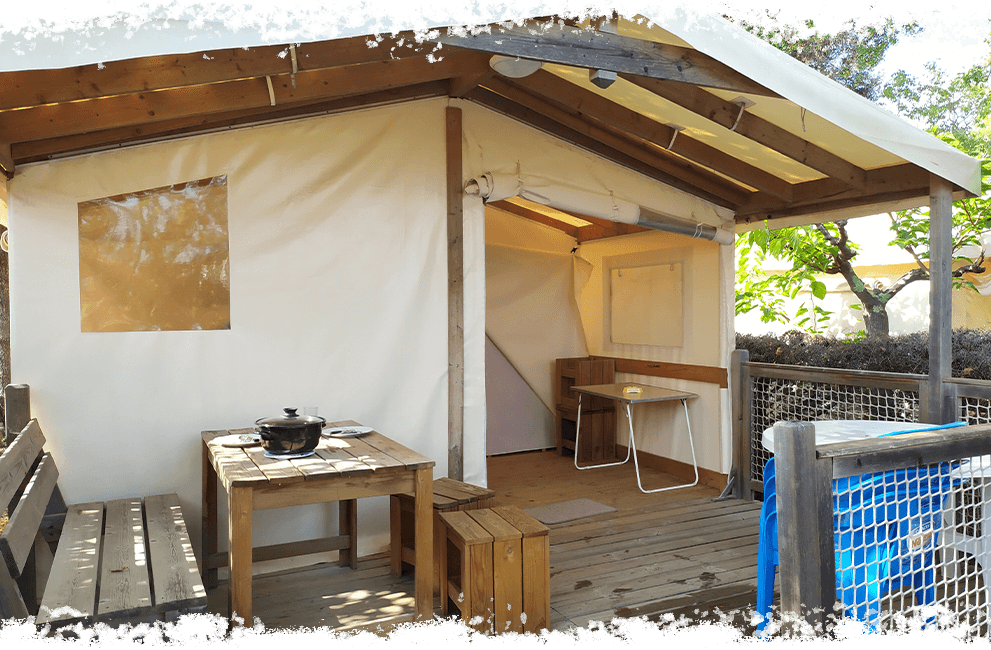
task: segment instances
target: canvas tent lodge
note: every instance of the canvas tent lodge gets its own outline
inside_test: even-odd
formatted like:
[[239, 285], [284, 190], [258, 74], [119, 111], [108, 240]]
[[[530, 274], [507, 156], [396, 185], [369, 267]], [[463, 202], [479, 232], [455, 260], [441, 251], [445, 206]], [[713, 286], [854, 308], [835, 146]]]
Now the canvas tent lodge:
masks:
[[[689, 411], [700, 466], [714, 483], [730, 474], [734, 463], [727, 370], [733, 345], [733, 250], [734, 229], [858, 216], [934, 200], [934, 214], [946, 220], [951, 196], [979, 192], [978, 164], [724, 22], [676, 12], [664, 18], [586, 22], [540, 20], [471, 35], [439, 32], [423, 43], [407, 34], [188, 52], [161, 52], [70, 67], [20, 65], [7, 56], [0, 77], [0, 148], [10, 232], [12, 378], [32, 386], [33, 406], [64, 466], [60, 485], [72, 501], [156, 490], [178, 490], [198, 541], [199, 431], [246, 426], [289, 405], [316, 405], [327, 419], [353, 419], [374, 427], [438, 462], [435, 473], [486, 483], [486, 452], [546, 446], [546, 437], [505, 442], [504, 430], [547, 430], [553, 359], [590, 354], [646, 362], [629, 379], [697, 392]], [[663, 433], [644, 435], [642, 451], [677, 465], [691, 462], [682, 418], [676, 408], [656, 407], [638, 413], [634, 426]], [[309, 506], [291, 515], [258, 514], [257, 544], [333, 532], [337, 512]], [[660, 269], [661, 286], [639, 312], [618, 300], [615, 277], [624, 269]], [[362, 503], [359, 554], [380, 551], [389, 540], [385, 502]], [[544, 66], [523, 77], [507, 77], [490, 65], [497, 56], [539, 60]], [[661, 306], [655, 339], [629, 326], [652, 306]]]

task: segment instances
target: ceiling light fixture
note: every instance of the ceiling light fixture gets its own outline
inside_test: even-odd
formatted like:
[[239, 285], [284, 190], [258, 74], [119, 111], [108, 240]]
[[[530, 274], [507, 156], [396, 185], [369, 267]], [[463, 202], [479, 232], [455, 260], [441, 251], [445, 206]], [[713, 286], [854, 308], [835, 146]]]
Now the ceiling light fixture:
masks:
[[489, 64], [491, 68], [501, 75], [511, 78], [520, 78], [525, 77], [534, 73], [542, 67], [543, 62], [535, 60], [499, 55], [495, 55], [490, 58]]

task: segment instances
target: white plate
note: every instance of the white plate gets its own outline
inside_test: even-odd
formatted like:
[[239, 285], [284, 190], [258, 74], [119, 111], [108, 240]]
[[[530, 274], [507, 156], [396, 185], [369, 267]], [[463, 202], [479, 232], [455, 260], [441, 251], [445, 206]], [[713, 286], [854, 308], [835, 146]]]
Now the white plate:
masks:
[[323, 435], [335, 438], [346, 438], [363, 436], [373, 431], [372, 427], [353, 426], [355, 427], [332, 427], [323, 430]]
[[267, 451], [265, 452], [264, 457], [281, 460], [288, 460], [300, 458], [305, 458], [315, 454], [315, 450], [311, 450], [303, 453], [288, 453], [280, 454]]
[[224, 447], [242, 448], [260, 445], [261, 441], [260, 435], [256, 433], [251, 433], [247, 434], [232, 434], [218, 437], [214, 439], [214, 442], [219, 444]]

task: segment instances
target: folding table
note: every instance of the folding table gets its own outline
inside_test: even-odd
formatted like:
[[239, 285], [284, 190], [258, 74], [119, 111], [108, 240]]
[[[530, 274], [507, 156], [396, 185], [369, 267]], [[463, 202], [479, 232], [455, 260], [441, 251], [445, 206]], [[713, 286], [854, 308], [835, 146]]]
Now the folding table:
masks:
[[[575, 440], [575, 467], [580, 470], [599, 468], [626, 464], [632, 455], [634, 461], [638, 485], [643, 493], [652, 493], [694, 486], [698, 483], [698, 470], [686, 400], [699, 397], [693, 393], [627, 382], [623, 383], [579, 386], [572, 387], [579, 395]], [[695, 480], [691, 483], [648, 490], [643, 488], [637, 458], [631, 412], [631, 404], [669, 401], [680, 400], [684, 409], [695, 475]], [[625, 460], [617, 462], [582, 466], [578, 464], [578, 450], [581, 416], [581, 401], [583, 393], [618, 401], [624, 404], [629, 425], [630, 441]]]

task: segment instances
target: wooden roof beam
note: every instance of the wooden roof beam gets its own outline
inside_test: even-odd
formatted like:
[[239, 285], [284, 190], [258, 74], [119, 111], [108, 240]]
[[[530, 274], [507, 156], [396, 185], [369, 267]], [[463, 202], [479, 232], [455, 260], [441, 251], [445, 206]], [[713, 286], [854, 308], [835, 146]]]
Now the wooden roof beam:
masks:
[[[258, 47], [215, 50], [197, 53], [147, 57], [60, 69], [31, 70], [0, 73], [0, 111], [55, 103], [137, 93], [292, 73], [293, 67], [289, 44]], [[437, 47], [434, 43], [417, 43], [412, 33], [405, 33], [386, 38], [372, 48], [367, 43], [376, 41], [363, 36], [337, 40], [300, 44], [295, 46], [297, 70], [312, 70], [385, 61], [399, 58], [424, 57]]]
[[11, 144], [0, 142], [0, 171], [9, 179], [13, 178], [15, 170], [15, 165], [11, 150]]
[[445, 95], [449, 89], [447, 79], [431, 82], [331, 100], [320, 100], [273, 107], [269, 106], [253, 109], [179, 118], [152, 123], [130, 126], [14, 144], [11, 148], [14, 160], [24, 163], [48, 159], [53, 156], [89, 151], [131, 143], [236, 127], [267, 121], [297, 118], [312, 114], [329, 113]]
[[[0, 141], [21, 142], [37, 139], [68, 136], [80, 133], [232, 111], [264, 108], [272, 105], [266, 79], [256, 78], [209, 85], [163, 90], [0, 112]], [[450, 78], [466, 67], [475, 67], [481, 55], [471, 52], [451, 52], [438, 62], [426, 64], [416, 59], [399, 59], [353, 66], [298, 72], [294, 87], [291, 73], [273, 76], [272, 81], [277, 106], [302, 102], [357, 95]]]
[[[595, 125], [552, 105], [499, 77], [495, 77], [485, 84], [492, 93], [481, 87], [471, 92], [469, 97], [536, 127], [642, 172], [667, 184], [723, 206], [733, 208], [748, 201], [753, 192], [679, 157], [665, 157], [656, 153], [656, 147], [651, 148], [622, 137], [614, 132]], [[651, 170], [646, 173], [645, 166]]]
[[588, 116], [637, 137], [653, 143], [700, 165], [734, 179], [748, 186], [786, 201], [790, 201], [792, 197], [792, 187], [790, 183], [706, 144], [685, 133], [677, 134], [674, 128], [657, 122], [639, 113], [546, 71], [539, 71], [535, 74], [509, 82], [543, 98], [547, 102], [561, 105], [572, 111]]
[[548, 226], [558, 230], [576, 239], [579, 243], [583, 242], [635, 233], [648, 231], [648, 229], [638, 226], [595, 218], [569, 211], [565, 213], [587, 221], [588, 225], [578, 226], [567, 223], [520, 205], [507, 201], [494, 201], [486, 205]]
[[589, 69], [600, 70], [715, 88], [747, 94], [777, 97], [775, 93], [710, 57], [696, 50], [587, 29], [582, 29], [559, 23], [530, 21], [524, 26], [491, 25], [491, 32], [455, 36], [451, 31], [432, 40], [447, 46], [501, 55], [531, 59]]
[[812, 143], [746, 111], [741, 112], [740, 106], [699, 88], [676, 84], [625, 74], [623, 78], [666, 100], [692, 111], [719, 125], [821, 173], [838, 180], [851, 187], [864, 190], [866, 186], [866, 171]]
[[829, 210], [910, 198], [928, 196], [930, 173], [911, 164], [902, 164], [867, 172], [865, 190], [854, 190], [834, 179], [822, 179], [794, 185], [796, 198], [788, 204], [769, 196], [758, 194], [753, 197], [750, 203], [739, 208], [736, 213], [736, 223], [746, 223]]

